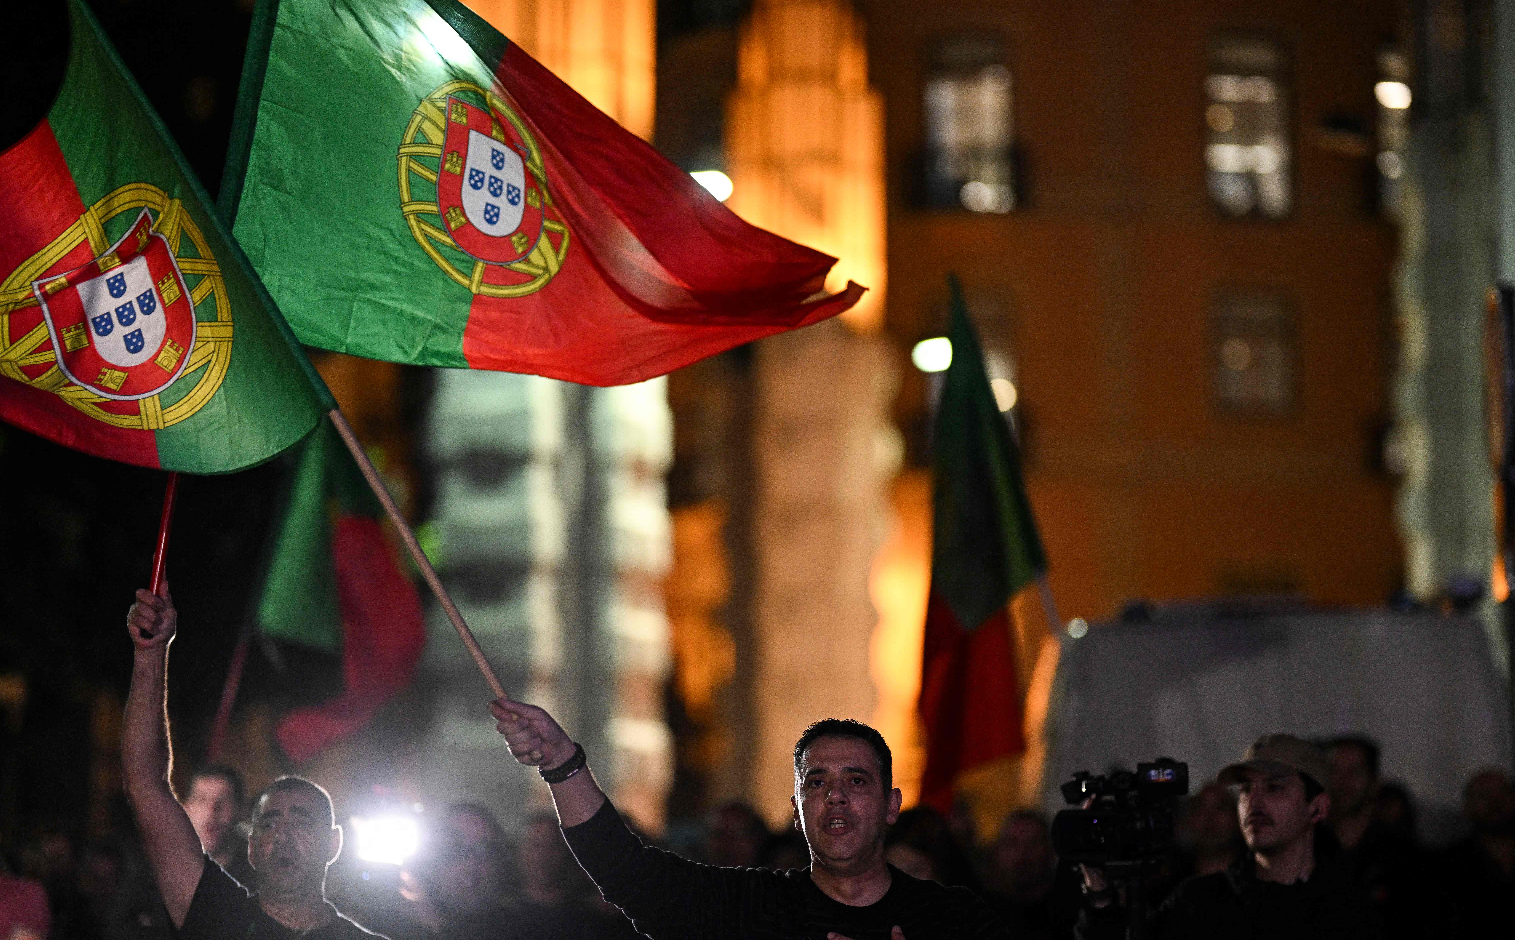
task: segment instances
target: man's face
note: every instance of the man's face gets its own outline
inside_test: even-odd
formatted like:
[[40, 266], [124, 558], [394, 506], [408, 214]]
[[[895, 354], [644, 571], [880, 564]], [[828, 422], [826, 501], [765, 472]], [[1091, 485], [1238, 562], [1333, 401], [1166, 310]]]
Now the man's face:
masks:
[[232, 786], [224, 778], [212, 776], [195, 777], [183, 806], [206, 852], [215, 854], [237, 818], [238, 811]]
[[249, 862], [258, 873], [265, 891], [318, 885], [323, 881], [327, 867], [336, 857], [341, 847], [341, 830], [330, 825], [327, 807], [319, 795], [298, 790], [280, 790], [263, 796], [258, 803], [248, 844]]
[[993, 847], [994, 863], [1005, 883], [1013, 889], [1020, 889], [1038, 885], [1049, 879], [1056, 868], [1056, 860], [1046, 828], [1034, 819], [1023, 817], [1011, 817], [1002, 828]]
[[796, 779], [796, 792], [792, 800], [800, 828], [808, 844], [813, 862], [842, 875], [865, 870], [881, 862], [885, 831], [898, 819], [901, 797], [899, 789], [885, 790], [878, 759], [870, 745], [857, 738], [829, 736], [816, 739], [805, 751]]
[[1331, 795], [1333, 808], [1341, 815], [1352, 815], [1365, 808], [1373, 795], [1376, 782], [1370, 770], [1366, 754], [1357, 745], [1344, 743], [1333, 747], [1330, 753], [1330, 777], [1326, 787]]
[[1249, 769], [1243, 772], [1243, 781], [1237, 786], [1238, 800], [1238, 816], [1246, 843], [1252, 851], [1267, 854], [1284, 849], [1309, 836], [1314, 824], [1324, 819], [1329, 807], [1329, 797], [1322, 792], [1312, 800], [1306, 801], [1303, 778], [1296, 772], [1278, 772]]

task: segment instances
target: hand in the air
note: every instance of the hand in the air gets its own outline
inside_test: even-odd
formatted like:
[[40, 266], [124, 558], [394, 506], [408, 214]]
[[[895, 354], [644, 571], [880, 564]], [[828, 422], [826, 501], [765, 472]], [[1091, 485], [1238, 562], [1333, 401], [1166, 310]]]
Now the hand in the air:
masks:
[[[899, 926], [894, 926], [891, 932], [891, 940], [905, 940], [903, 932]], [[827, 936], [829, 940], [850, 940], [850, 939], [836, 932], [829, 932]]]
[[539, 707], [503, 698], [490, 702], [490, 709], [496, 721], [498, 731], [505, 739], [512, 755], [521, 764], [551, 769], [561, 765], [573, 757], [576, 746], [549, 713]]
[[127, 620], [128, 632], [137, 651], [165, 650], [176, 633], [177, 616], [166, 581], [162, 585], [162, 595], [156, 595], [145, 589], [137, 589], [136, 600], [129, 611]]

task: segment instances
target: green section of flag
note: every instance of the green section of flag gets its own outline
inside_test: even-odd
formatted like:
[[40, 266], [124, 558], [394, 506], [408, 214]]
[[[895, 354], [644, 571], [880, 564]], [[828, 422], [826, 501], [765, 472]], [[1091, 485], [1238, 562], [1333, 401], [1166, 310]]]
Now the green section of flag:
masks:
[[333, 520], [342, 513], [376, 517], [382, 510], [331, 424], [324, 420], [320, 428], [303, 443], [290, 488], [284, 516], [276, 530], [276, 541], [258, 610], [259, 623], [265, 636], [333, 652], [341, 650], [342, 622], [332, 550]]
[[950, 279], [952, 360], [946, 372], [934, 429], [934, 536], [932, 560], [932, 589], [948, 603], [963, 628], [973, 630], [1006, 604], [1014, 594], [1046, 569], [1046, 559], [1021, 475], [1019, 450], [993, 394], [977, 336], [968, 315], [956, 277]]
[[[425, 0], [394, 0], [371, 4], [325, 0], [262, 0], [249, 50], [234, 147], [228, 158], [227, 186], [238, 186], [233, 229], [302, 343], [382, 359], [428, 365], [466, 367], [461, 342], [473, 294], [450, 279], [418, 242], [407, 222], [406, 208], [435, 197], [423, 179], [407, 173], [406, 182], [419, 188], [406, 202], [398, 162], [414, 114], [425, 98], [452, 80], [490, 87], [493, 72]], [[434, 226], [441, 224], [434, 212], [418, 216]]]
[[[265, 460], [299, 440], [334, 402], [296, 344], [172, 140], [82, 3], [72, 2], [73, 32], [70, 67], [49, 121], [86, 207], [130, 184], [148, 184], [166, 194], [188, 223], [178, 226], [179, 258], [214, 259], [221, 289], [194, 298], [201, 337], [219, 328], [215, 321], [231, 320], [229, 361], [216, 392], [190, 416], [155, 432], [159, 461], [163, 468], [196, 473], [230, 472]], [[218, 368], [214, 358], [197, 367], [193, 358], [185, 373], [159, 397], [165, 411], [202, 384], [199, 372]], [[107, 243], [112, 243], [127, 231], [140, 210], [130, 209], [102, 217]], [[192, 290], [210, 278], [185, 271]], [[155, 228], [161, 231], [174, 225], [158, 211]]]

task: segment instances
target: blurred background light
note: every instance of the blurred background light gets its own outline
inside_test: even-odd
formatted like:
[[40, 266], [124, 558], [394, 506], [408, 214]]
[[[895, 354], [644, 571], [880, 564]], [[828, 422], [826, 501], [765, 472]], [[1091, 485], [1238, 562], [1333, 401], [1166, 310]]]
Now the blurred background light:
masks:
[[420, 829], [418, 820], [412, 816], [395, 814], [368, 818], [355, 816], [350, 819], [356, 842], [356, 854], [360, 860], [370, 863], [401, 865], [418, 851], [420, 843]]
[[933, 337], [918, 342], [912, 350], [911, 361], [922, 372], [932, 373], [946, 370], [952, 362], [952, 343], [947, 337]]
[[717, 170], [700, 170], [690, 173], [696, 182], [712, 194], [719, 201], [724, 202], [733, 194], [733, 182], [724, 172]]
[[1084, 618], [1073, 618], [1068, 624], [1066, 629], [1069, 636], [1074, 639], [1080, 639], [1087, 635], [1089, 631], [1089, 626], [1087, 622]]
[[1408, 109], [1412, 102], [1412, 91], [1406, 83], [1399, 81], [1380, 81], [1375, 84], [1374, 89], [1375, 96], [1380, 105], [1387, 109], [1398, 110]]
[[1018, 398], [1018, 393], [1016, 388], [1010, 380], [1003, 378], [993, 378], [990, 383], [998, 407], [1001, 412], [1007, 412], [1014, 408]]

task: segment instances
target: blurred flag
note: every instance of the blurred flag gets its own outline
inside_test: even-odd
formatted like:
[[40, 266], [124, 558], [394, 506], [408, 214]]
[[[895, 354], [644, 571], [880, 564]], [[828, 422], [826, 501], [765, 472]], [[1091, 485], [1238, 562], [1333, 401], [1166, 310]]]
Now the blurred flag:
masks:
[[745, 223], [646, 143], [621, 128], [456, 0], [381, 0], [355, 5], [313, 0], [259, 0], [221, 199], [239, 239], [303, 343], [371, 358], [418, 364], [528, 372], [597, 386], [638, 382], [751, 340], [825, 319], [855, 304], [864, 289], [852, 284], [836, 296], [820, 293], [834, 259]]
[[268, 637], [342, 655], [343, 692], [328, 702], [292, 710], [279, 720], [275, 740], [286, 754], [299, 764], [367, 724], [388, 699], [408, 686], [425, 644], [425, 628], [420, 600], [381, 524], [382, 508], [328, 421], [303, 444], [284, 517], [276, 529], [277, 542], [258, 609], [259, 629]]
[[310, 367], [170, 138], [82, 2], [71, 0], [67, 8], [71, 45], [64, 80], [45, 119], [0, 156], [0, 420], [89, 454], [144, 466], [199, 473], [229, 472], [263, 461], [301, 439], [333, 403]]
[[1019, 687], [1009, 605], [1014, 596], [1046, 570], [1046, 559], [1020, 473], [1019, 451], [994, 395], [957, 280], [951, 278], [951, 360], [945, 377], [934, 429], [934, 530], [931, 580], [926, 621], [919, 709], [926, 729], [927, 755], [920, 800], [945, 812], [951, 808], [954, 783], [961, 773], [998, 758], [1024, 753], [1023, 696]]

